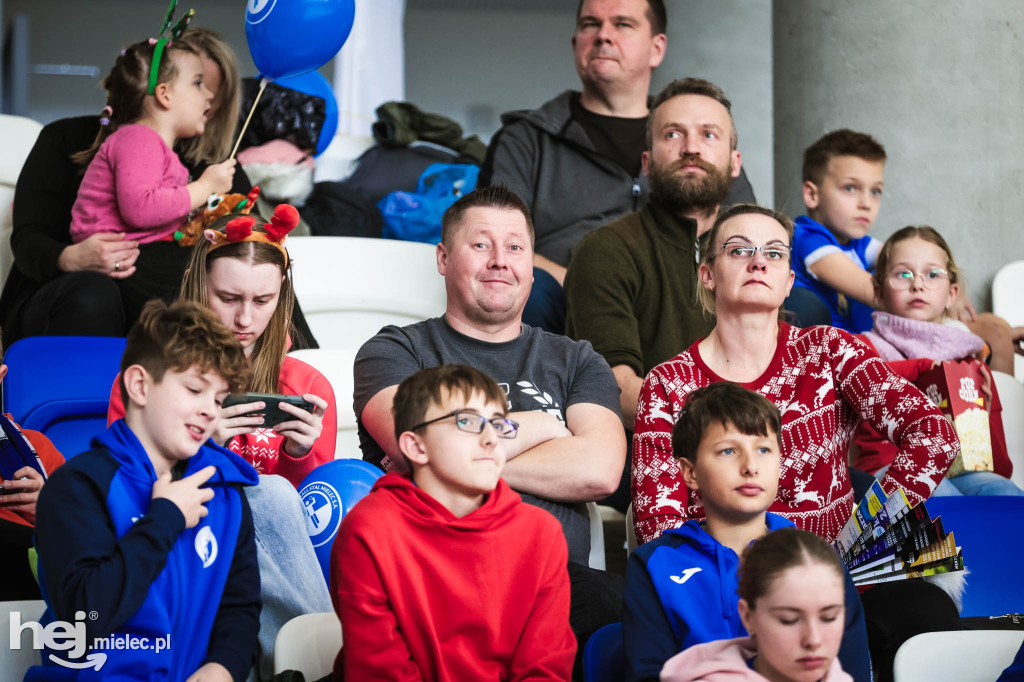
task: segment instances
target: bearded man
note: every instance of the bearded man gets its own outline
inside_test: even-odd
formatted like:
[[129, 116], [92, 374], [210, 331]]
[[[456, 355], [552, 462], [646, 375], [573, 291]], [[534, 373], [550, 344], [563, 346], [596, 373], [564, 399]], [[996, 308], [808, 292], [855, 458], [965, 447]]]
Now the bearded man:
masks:
[[581, 241], [570, 262], [564, 285], [568, 303], [567, 334], [574, 339], [590, 341], [612, 368], [620, 389], [621, 414], [627, 429], [632, 429], [644, 374], [709, 333], [714, 321], [706, 318], [696, 297], [697, 271], [701, 250], [700, 237], [710, 229], [735, 177], [740, 174], [741, 160], [729, 101], [719, 87], [703, 79], [689, 78], [671, 82], [655, 99], [648, 119], [642, 167], [650, 186], [650, 203], [643, 209], [593, 231]]

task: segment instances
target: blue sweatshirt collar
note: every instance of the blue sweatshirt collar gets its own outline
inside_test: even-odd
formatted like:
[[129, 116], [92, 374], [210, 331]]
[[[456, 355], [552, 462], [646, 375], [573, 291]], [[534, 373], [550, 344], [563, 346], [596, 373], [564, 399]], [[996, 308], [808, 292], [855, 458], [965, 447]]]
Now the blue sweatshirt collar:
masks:
[[[157, 477], [150, 458], [137, 437], [122, 418], [110, 425], [106, 431], [93, 438], [92, 446], [106, 449], [119, 463], [122, 474], [150, 484], [156, 481]], [[256, 485], [259, 479], [256, 470], [246, 461], [234, 453], [208, 439], [199, 449], [197, 453], [187, 461], [184, 477], [190, 475], [207, 466], [214, 466], [218, 470], [206, 485], [222, 485], [229, 484]]]

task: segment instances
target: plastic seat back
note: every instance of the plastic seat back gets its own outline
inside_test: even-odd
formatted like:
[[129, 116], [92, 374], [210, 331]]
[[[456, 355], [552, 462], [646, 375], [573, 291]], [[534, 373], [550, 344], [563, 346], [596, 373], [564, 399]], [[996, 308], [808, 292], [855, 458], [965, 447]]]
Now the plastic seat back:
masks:
[[92, 437], [106, 428], [106, 417], [111, 385], [118, 372], [126, 340], [119, 337], [32, 337], [19, 340], [9, 348], [4, 359], [10, 370], [3, 382], [3, 411], [10, 414], [23, 428], [36, 430], [45, 434], [66, 458], [87, 450]]
[[446, 298], [444, 280], [437, 272], [435, 247], [427, 244], [391, 240], [348, 237], [293, 237], [286, 242], [293, 264], [293, 278], [296, 295], [312, 332], [321, 348], [357, 349], [386, 325], [405, 325], [441, 315], [445, 311]]
[[342, 646], [341, 626], [336, 614], [332, 612], [300, 615], [290, 620], [281, 627], [275, 640], [273, 656], [275, 675], [288, 670], [295, 670], [301, 672], [307, 681], [318, 680], [332, 673], [334, 661]]
[[1008, 630], [967, 630], [925, 633], [910, 638], [901, 645], [894, 658], [894, 682], [933, 682], [937, 680], [955, 680], [959, 682], [991, 682], [997, 679], [1005, 668], [1009, 666], [1024, 640], [1024, 632]]
[[[1019, 294], [1024, 288], [1024, 260], [1009, 263], [1001, 268], [996, 274], [992, 283], [992, 299], [993, 313], [1004, 319], [1012, 326], [1024, 326], [1024, 298]], [[1024, 357], [1016, 356], [1014, 374], [1018, 381], [1024, 380]]]
[[625, 665], [622, 636], [622, 623], [612, 623], [601, 628], [592, 634], [586, 643], [583, 656], [584, 678], [585, 682], [623, 682], [625, 678]]
[[1018, 487], [1024, 489], [1024, 385], [1011, 375], [994, 370], [992, 374], [1002, 407], [1002, 420], [1007, 449], [1013, 468], [1011, 479]]
[[367, 495], [374, 483], [383, 473], [378, 467], [359, 459], [341, 459], [318, 466], [303, 480], [298, 490], [305, 510], [307, 530], [324, 574], [325, 581], [330, 585], [330, 559], [331, 549], [342, 518], [360, 500]]
[[42, 664], [40, 650], [33, 647], [34, 635], [30, 627], [22, 627], [20, 637], [20, 648], [16, 649], [10, 646], [11, 636], [11, 617], [15, 615], [15, 624], [23, 626], [30, 622], [37, 623], [45, 611], [45, 602], [41, 600], [31, 600], [27, 601], [18, 601], [0, 602], [0, 663], [0, 668], [3, 672], [2, 679], [19, 680], [23, 678], [29, 667]]
[[0, 149], [4, 150], [0, 157], [0, 287], [6, 282], [7, 276], [13, 264], [13, 255], [10, 243], [12, 223], [11, 209], [18, 176], [43, 126], [35, 120], [25, 117], [0, 114]]
[[335, 458], [353, 458], [360, 459], [362, 455], [359, 443], [356, 418], [352, 408], [352, 399], [354, 387], [353, 367], [356, 354], [355, 350], [327, 348], [307, 349], [293, 351], [290, 355], [312, 366], [325, 376], [333, 388], [337, 404], [337, 432]]

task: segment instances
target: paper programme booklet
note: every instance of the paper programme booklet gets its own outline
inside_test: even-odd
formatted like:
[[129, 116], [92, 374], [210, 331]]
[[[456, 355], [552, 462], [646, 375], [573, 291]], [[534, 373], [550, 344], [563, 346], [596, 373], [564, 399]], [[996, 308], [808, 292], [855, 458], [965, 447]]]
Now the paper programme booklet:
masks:
[[887, 495], [876, 480], [855, 509], [834, 544], [857, 586], [868, 586], [879, 583], [916, 578], [963, 570], [964, 566], [961, 548], [956, 546], [954, 535], [944, 529], [941, 517], [932, 519], [924, 503], [911, 507], [903, 491]]

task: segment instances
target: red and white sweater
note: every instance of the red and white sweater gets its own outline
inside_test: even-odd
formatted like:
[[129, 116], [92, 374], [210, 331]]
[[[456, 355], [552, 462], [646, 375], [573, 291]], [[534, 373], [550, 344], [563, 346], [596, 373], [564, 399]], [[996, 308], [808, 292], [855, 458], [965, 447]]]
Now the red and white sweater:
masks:
[[[959, 451], [959, 443], [951, 425], [917, 388], [893, 372], [868, 346], [845, 331], [825, 326], [801, 329], [780, 323], [776, 353], [764, 374], [756, 380], [742, 385], [763, 395], [779, 407], [782, 418], [780, 483], [776, 500], [768, 510], [790, 519], [799, 527], [833, 541], [852, 512], [853, 496], [848, 473], [847, 453], [851, 438], [861, 416], [900, 447], [899, 453], [881, 483], [887, 494], [902, 487], [912, 505], [929, 497]], [[671, 432], [688, 393], [722, 379], [701, 359], [697, 341], [684, 352], [650, 371], [640, 393], [633, 444], [632, 491], [635, 533], [640, 544], [648, 541], [692, 518], [705, 517], [698, 493], [687, 490], [676, 459], [672, 455]]]

